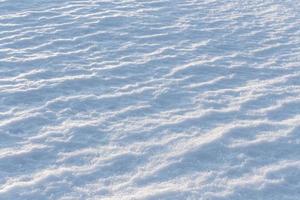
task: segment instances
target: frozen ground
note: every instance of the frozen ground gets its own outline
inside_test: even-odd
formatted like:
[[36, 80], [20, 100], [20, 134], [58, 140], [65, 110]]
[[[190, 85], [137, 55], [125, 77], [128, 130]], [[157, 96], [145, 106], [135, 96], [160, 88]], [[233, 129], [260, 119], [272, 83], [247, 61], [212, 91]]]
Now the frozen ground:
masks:
[[0, 200], [90, 200], [94, 199], [121, 200], [275, 200], [300, 200], [300, 0], [81, 0], [0, 0]]

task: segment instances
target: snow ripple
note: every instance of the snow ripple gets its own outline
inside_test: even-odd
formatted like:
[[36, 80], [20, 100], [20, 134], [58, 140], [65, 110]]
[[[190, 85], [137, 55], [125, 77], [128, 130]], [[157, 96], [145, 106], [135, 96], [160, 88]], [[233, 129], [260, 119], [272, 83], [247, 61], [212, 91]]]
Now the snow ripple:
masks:
[[300, 196], [300, 40], [300, 6], [298, 1], [264, 0], [245, 1], [189, 0], [152, 0], [148, 1], [126, 0], [82, 0], [52, 1], [46, 0], [24, 1], [0, 0], [0, 200], [79, 199], [242, 199], [273, 199], [297, 200]]

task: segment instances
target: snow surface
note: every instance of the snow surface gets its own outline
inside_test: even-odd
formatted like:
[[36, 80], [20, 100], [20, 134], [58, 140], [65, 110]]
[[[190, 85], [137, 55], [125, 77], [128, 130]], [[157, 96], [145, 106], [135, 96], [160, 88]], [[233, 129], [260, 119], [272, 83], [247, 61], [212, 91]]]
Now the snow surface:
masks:
[[91, 0], [0, 0], [0, 200], [85, 200], [100, 199], [123, 200], [139, 199], [148, 200], [296, 200], [300, 200], [300, 0]]

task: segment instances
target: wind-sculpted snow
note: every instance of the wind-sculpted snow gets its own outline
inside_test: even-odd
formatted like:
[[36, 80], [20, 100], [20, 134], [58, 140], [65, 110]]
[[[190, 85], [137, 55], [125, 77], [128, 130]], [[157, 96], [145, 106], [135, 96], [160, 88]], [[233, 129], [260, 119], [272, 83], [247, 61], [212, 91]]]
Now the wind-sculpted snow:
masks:
[[300, 200], [300, 2], [296, 0], [249, 0], [243, 1], [225, 0], [69, 0], [63, 1], [53, 0], [0, 0], [0, 200], [71, 200], [105, 199], [128, 200], [138, 199], [149, 200], [166, 199], [175, 200]]

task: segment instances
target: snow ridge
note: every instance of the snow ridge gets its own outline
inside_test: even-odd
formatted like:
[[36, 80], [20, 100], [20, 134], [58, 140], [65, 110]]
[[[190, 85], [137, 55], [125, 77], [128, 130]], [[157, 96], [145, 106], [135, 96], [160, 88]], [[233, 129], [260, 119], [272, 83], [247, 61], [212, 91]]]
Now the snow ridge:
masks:
[[147, 200], [166, 199], [213, 200], [217, 199], [244, 200], [258, 199], [269, 200], [297, 200], [300, 196], [300, 5], [298, 1], [265, 0], [241, 1], [225, 0], [143, 0], [42, 0], [26, 1], [0, 0], [0, 195], [0, 200], [25, 200], [58, 199], [62, 200], [91, 199], [140, 199]]

